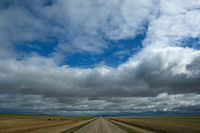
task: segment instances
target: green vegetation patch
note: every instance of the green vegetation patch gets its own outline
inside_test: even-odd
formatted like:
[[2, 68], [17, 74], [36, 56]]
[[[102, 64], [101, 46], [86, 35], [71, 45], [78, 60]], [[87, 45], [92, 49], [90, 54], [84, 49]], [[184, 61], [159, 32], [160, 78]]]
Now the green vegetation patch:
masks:
[[117, 126], [121, 129], [127, 132], [128, 133], [143, 133], [143, 132], [132, 129], [119, 124], [112, 121], [108, 119], [106, 119]]
[[91, 122], [95, 120], [97, 119], [95, 119], [93, 120], [88, 122], [75, 127], [69, 129], [62, 132], [60, 133], [73, 133], [78, 130], [85, 126]]

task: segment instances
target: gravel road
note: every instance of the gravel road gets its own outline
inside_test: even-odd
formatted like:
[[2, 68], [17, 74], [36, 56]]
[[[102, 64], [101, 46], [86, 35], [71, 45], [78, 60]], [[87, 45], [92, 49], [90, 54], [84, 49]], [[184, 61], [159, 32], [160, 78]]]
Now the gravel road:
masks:
[[74, 133], [125, 133], [125, 131], [123, 131], [123, 130], [119, 128], [115, 125], [101, 117], [96, 120], [90, 123], [77, 131]]

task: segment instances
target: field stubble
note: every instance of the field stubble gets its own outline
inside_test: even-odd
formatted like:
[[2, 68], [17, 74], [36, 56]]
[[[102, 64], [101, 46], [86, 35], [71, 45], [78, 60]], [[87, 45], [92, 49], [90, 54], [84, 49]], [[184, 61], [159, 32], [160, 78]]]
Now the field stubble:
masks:
[[149, 130], [160, 133], [200, 133], [200, 116], [163, 116], [161, 117], [110, 117], [110, 119], [121, 122], [137, 127]]
[[39, 129], [43, 128], [54, 127], [71, 124], [74, 123], [92, 118], [93, 117], [71, 116], [64, 116], [46, 115], [32, 115], [14, 114], [0, 114], [0, 133], [12, 133], [25, 132]]

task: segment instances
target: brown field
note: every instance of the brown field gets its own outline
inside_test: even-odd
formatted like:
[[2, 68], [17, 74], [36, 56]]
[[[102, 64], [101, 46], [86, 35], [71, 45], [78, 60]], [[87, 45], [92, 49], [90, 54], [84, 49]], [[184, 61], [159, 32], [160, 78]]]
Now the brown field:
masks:
[[200, 133], [200, 116], [160, 116], [156, 117], [154, 116], [150, 116], [148, 117], [109, 117], [110, 119], [124, 123], [137, 127], [160, 133]]
[[46, 128], [50, 127], [54, 127], [71, 124], [74, 123], [92, 118], [93, 117], [82, 117], [64, 116], [60, 116], [42, 115], [27, 115], [9, 114], [0, 114], [0, 133], [14, 133], [30, 131], [38, 129]]

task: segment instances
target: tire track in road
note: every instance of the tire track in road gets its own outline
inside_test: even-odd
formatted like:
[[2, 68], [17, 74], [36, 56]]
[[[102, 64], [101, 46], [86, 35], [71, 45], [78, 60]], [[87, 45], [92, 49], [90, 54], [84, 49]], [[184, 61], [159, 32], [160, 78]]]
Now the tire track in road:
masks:
[[96, 120], [92, 122], [80, 129], [75, 132], [76, 133], [125, 133], [125, 131], [123, 131], [123, 130], [119, 128], [115, 125], [101, 117]]

